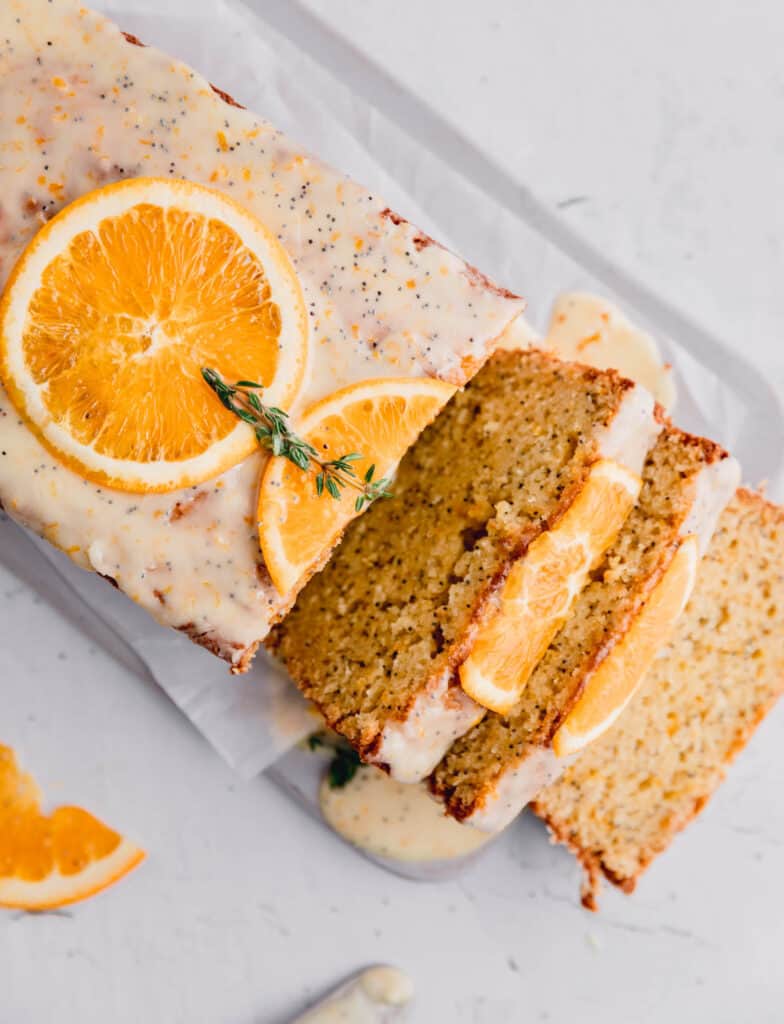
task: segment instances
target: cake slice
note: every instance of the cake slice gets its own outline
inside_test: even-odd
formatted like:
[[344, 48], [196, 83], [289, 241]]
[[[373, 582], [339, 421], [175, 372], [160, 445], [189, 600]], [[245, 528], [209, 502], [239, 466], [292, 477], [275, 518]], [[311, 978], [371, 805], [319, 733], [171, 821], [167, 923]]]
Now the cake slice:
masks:
[[631, 698], [686, 603], [696, 577], [698, 559], [709, 543], [717, 518], [738, 484], [739, 466], [718, 445], [667, 426], [647, 457], [639, 501], [612, 547], [575, 604], [573, 612], [537, 666], [515, 709], [507, 717], [491, 713], [451, 747], [432, 775], [431, 787], [453, 817], [492, 832], [507, 825], [544, 786], [558, 776], [570, 759], [611, 725]]
[[[129, 424], [154, 435], [167, 410], [185, 449], [227, 417], [195, 368], [167, 351], [176, 340], [193, 361], [205, 336], [223, 347], [222, 362], [206, 364], [232, 383], [240, 377], [271, 383], [235, 358], [240, 330], [270, 344], [270, 363], [296, 362], [286, 400], [270, 392], [268, 405], [283, 404], [295, 432], [303, 433], [326, 401], [341, 410], [352, 441], [368, 441], [350, 430], [368, 400], [363, 384], [385, 408], [389, 379], [430, 387], [427, 421], [476, 371], [525, 304], [389, 209], [384, 200], [333, 169], [185, 65], [130, 36], [76, 0], [4, 0], [0, 7], [2, 103], [0, 129], [1, 164], [0, 290], [5, 286], [23, 251], [53, 227], [55, 216], [92, 193], [150, 179], [210, 190], [243, 212], [237, 223], [253, 222], [281, 255], [297, 315], [283, 316], [270, 271], [276, 261], [264, 261], [250, 284], [255, 255], [214, 219], [185, 218], [189, 229], [139, 247], [136, 243], [163, 207], [140, 201], [121, 221], [124, 230], [136, 219], [133, 244], [121, 240], [95, 273], [104, 249], [94, 244], [100, 225], [77, 235], [96, 262], [77, 274], [67, 252], [59, 261], [61, 272], [47, 308], [48, 339], [68, 341], [68, 350], [44, 362], [42, 392], [100, 338], [100, 360], [86, 352], [90, 380], [73, 373], [67, 413], [41, 417], [39, 435], [61, 427], [69, 442], [84, 434], [83, 451], [101, 433], [94, 410], [124, 423], [116, 399], [126, 403]], [[241, 672], [273, 622], [285, 614], [299, 587], [327, 558], [355, 504], [324, 498], [314, 513], [307, 546], [299, 543], [302, 524], [292, 531], [270, 520], [265, 494], [286, 490], [289, 509], [303, 507], [296, 486], [280, 488], [276, 461], [256, 447], [248, 424], [228, 423], [251, 439], [247, 456], [227, 470], [193, 479], [193, 486], [129, 489], [106, 487], [46, 446], [26, 418], [8, 372], [0, 386], [0, 499], [9, 515], [65, 552], [80, 566], [105, 576], [165, 625], [179, 629]], [[419, 430], [403, 431], [397, 418], [387, 425], [384, 451], [339, 447], [334, 457], [359, 451], [381, 470], [392, 469]], [[146, 468], [180, 470], [183, 455], [158, 452]], [[117, 462], [132, 431], [123, 429], [107, 457]], [[305, 338], [296, 360], [283, 321]], [[220, 283], [229, 264], [245, 284], [232, 288]], [[129, 352], [124, 379], [106, 368]], [[159, 282], [167, 281], [164, 301], [152, 301]], [[164, 279], [158, 261], [166, 260], [171, 274]], [[120, 385], [130, 377], [135, 393]]]
[[723, 779], [728, 766], [784, 690], [784, 509], [769, 504], [759, 495], [741, 489], [722, 515], [708, 553], [703, 560], [694, 594], [668, 645], [619, 721], [535, 800], [534, 811], [546, 821], [555, 839], [568, 845], [586, 869], [583, 903], [595, 910], [601, 874], [628, 893], [633, 890], [641, 873], [700, 811]]
[[537, 350], [497, 352], [469, 386], [455, 396], [404, 459], [393, 485], [394, 499], [376, 504], [350, 530], [329, 566], [304, 589], [290, 614], [270, 636], [269, 647], [282, 659], [301, 691], [319, 707], [329, 725], [351, 742], [365, 760], [385, 766], [401, 781], [415, 781], [429, 774], [450, 744], [480, 719], [486, 710], [460, 687], [460, 670], [488, 635], [497, 635], [499, 619], [519, 640], [507, 678], [516, 683], [566, 615], [593, 566], [613, 540], [637, 498], [644, 457], [661, 429], [649, 393], [615, 373], [562, 362]]

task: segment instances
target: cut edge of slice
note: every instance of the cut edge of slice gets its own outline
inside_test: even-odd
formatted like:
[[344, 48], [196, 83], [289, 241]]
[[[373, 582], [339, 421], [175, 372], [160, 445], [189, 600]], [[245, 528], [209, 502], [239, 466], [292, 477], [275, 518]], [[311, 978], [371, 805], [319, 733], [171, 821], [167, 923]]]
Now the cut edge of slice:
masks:
[[[23, 340], [29, 305], [41, 284], [43, 273], [64, 252], [77, 235], [98, 227], [105, 219], [126, 214], [135, 206], [146, 203], [170, 209], [184, 203], [187, 209], [207, 217], [214, 217], [228, 225], [251, 251], [261, 254], [261, 263], [279, 309], [284, 296], [288, 308], [277, 344], [283, 360], [264, 396], [267, 404], [289, 406], [299, 392], [307, 364], [307, 316], [301, 288], [289, 256], [269, 229], [236, 200], [213, 188], [183, 180], [143, 177], [123, 179], [90, 192], [64, 207], [35, 234], [15, 265], [0, 300], [0, 378], [15, 408], [48, 451], [71, 470], [95, 483], [134, 493], [170, 492], [215, 477], [246, 458], [257, 447], [253, 431], [246, 423], [237, 422], [232, 431], [197, 455], [184, 460], [129, 461], [96, 452], [93, 445], [82, 444], [51, 417], [23, 356]], [[217, 401], [204, 384], [204, 401]]]
[[[283, 596], [296, 592], [312, 574], [320, 569], [348, 523], [356, 516], [355, 504], [356, 492], [350, 488], [344, 489], [338, 501], [325, 492], [319, 498], [315, 492], [315, 473], [300, 470], [283, 457], [272, 457], [265, 468], [260, 485], [257, 514], [260, 544], [266, 567], [278, 592]], [[338, 420], [352, 405], [402, 397], [405, 401], [427, 398], [419, 414], [388, 450], [379, 451], [369, 436], [362, 438], [362, 429], [348, 428], [345, 444], [337, 431], [334, 447], [328, 454], [333, 458], [356, 451], [363, 457], [352, 464], [360, 481], [370, 465], [375, 466], [373, 480], [378, 481], [389, 476], [424, 428], [428, 426], [457, 390], [455, 385], [436, 378], [418, 377], [414, 378], [378, 378], [349, 385], [324, 397], [305, 410], [296, 425], [297, 434], [311, 443], [317, 442], [318, 428], [334, 416]], [[286, 523], [293, 508], [305, 516], [309, 508], [314, 526], [319, 517], [323, 520], [322, 532], [311, 536], [311, 550], [299, 558], [292, 558], [285, 543]]]
[[[642, 482], [641, 477], [613, 459], [600, 459], [591, 466], [584, 486], [555, 526], [535, 539], [524, 556], [513, 565], [502, 588], [497, 610], [480, 630], [470, 653], [459, 669], [461, 687], [479, 704], [502, 715], [510, 712], [519, 699], [533, 670], [568, 615], [591, 570], [616, 537], [638, 497]], [[555, 570], [557, 608], [553, 614], [543, 615], [531, 606], [531, 593], [536, 593], [536, 578]], [[592, 523], [589, 514], [597, 502], [605, 512], [600, 521]]]
[[626, 633], [587, 681], [581, 695], [556, 732], [552, 741], [553, 752], [560, 760], [573, 756], [600, 737], [619, 717], [642, 683], [645, 675], [660, 649], [665, 646], [677, 621], [687, 604], [696, 581], [699, 562], [699, 545], [696, 535], [689, 535], [682, 540], [671, 561]]

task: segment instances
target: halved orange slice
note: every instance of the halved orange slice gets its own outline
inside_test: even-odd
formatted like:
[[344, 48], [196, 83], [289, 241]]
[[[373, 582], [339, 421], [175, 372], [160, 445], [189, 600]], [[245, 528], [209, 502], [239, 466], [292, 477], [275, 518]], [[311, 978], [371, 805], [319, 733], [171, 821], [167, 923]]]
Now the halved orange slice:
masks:
[[[337, 391], [311, 406], [297, 423], [296, 432], [315, 448], [322, 462], [358, 452], [362, 457], [351, 464], [360, 481], [371, 466], [375, 466], [374, 479], [387, 477], [420, 433], [434, 418], [456, 390], [454, 385], [432, 378], [381, 378], [357, 383]], [[310, 573], [319, 568], [348, 522], [355, 516], [356, 491], [345, 487], [337, 500], [326, 493], [316, 493], [316, 472], [304, 472], [282, 457], [272, 457], [262, 477], [258, 508], [259, 534], [264, 560], [278, 592], [288, 594]]]
[[462, 688], [478, 703], [501, 714], [508, 713], [520, 697], [531, 673], [567, 617], [576, 598], [584, 587], [591, 569], [614, 540], [637, 499], [641, 485], [641, 478], [613, 460], [600, 460], [592, 466], [583, 489], [555, 527], [534, 539], [525, 556], [513, 565], [501, 591], [498, 609], [483, 627], [469, 655], [459, 669]]
[[12, 401], [31, 429], [56, 457], [85, 478], [110, 487], [139, 492], [176, 490], [214, 476], [245, 458], [256, 446], [253, 430], [221, 405], [200, 376], [202, 367], [214, 367], [226, 380], [249, 379], [263, 383], [267, 403], [288, 408], [299, 389], [306, 361], [307, 321], [301, 290], [288, 256], [271, 232], [239, 204], [215, 190], [183, 181], [141, 178], [124, 180], [89, 193], [65, 208], [38, 232], [17, 263], [0, 304], [0, 375]]
[[134, 868], [144, 857], [143, 851], [79, 807], [61, 807], [48, 816], [42, 815], [40, 790], [31, 776], [19, 770], [12, 750], [0, 744], [0, 906], [32, 910], [52, 909], [84, 899], [104, 889]]
[[577, 702], [553, 737], [553, 750], [558, 757], [565, 757], [578, 751], [596, 739], [613, 724], [637, 690], [657, 653], [667, 642], [673, 627], [687, 603], [696, 579], [699, 558], [697, 538], [689, 535], [680, 545], [669, 566], [654, 588], [630, 628], [589, 678]]

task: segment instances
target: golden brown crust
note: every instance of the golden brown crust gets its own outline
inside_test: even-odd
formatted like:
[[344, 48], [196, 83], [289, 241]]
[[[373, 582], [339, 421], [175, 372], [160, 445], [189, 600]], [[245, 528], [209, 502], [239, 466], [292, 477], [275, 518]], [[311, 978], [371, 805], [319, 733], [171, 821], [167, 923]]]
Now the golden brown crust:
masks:
[[544, 822], [548, 829], [552, 843], [565, 846], [576, 858], [583, 870], [584, 874], [581, 890], [581, 902], [585, 908], [594, 912], [598, 910], [597, 898], [601, 885], [601, 877], [604, 867], [600, 859], [591, 852], [573, 841], [570, 836], [553, 821], [535, 800], [529, 805], [534, 813]]
[[741, 486], [736, 492], [735, 500], [748, 508], [753, 508], [759, 515], [764, 524], [775, 523], [784, 524], [784, 506], [777, 505], [767, 499], [763, 492], [757, 492]]
[[[231, 675], [244, 674], [249, 668], [260, 642], [255, 642], [247, 647], [235, 642], [227, 643], [207, 630], [201, 630], [191, 621], [175, 628], [189, 637], [192, 642], [202, 647], [215, 656], [229, 663]], [[236, 660], [232, 652], [242, 652]]]
[[432, 773], [427, 780], [428, 787], [433, 796], [445, 805], [445, 810], [448, 815], [458, 821], [463, 822], [485, 806], [487, 800], [493, 789], [489, 784], [483, 791], [470, 800], [464, 800], [458, 792], [456, 787], [441, 781], [440, 777]]

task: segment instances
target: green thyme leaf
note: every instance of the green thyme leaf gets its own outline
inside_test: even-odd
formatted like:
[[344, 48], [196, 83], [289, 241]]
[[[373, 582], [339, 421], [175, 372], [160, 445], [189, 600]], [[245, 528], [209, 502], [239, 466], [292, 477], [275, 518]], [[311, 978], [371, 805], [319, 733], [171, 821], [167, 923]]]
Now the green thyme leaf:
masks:
[[328, 781], [330, 788], [337, 789], [345, 787], [354, 777], [362, 762], [357, 754], [353, 749], [338, 747], [328, 769]]
[[329, 461], [322, 461], [316, 450], [310, 443], [296, 435], [289, 425], [288, 413], [278, 407], [266, 406], [256, 392], [263, 391], [263, 385], [247, 380], [242, 380], [233, 385], [227, 384], [214, 369], [204, 367], [201, 371], [202, 377], [225, 408], [253, 428], [258, 445], [277, 457], [284, 457], [303, 472], [316, 472], [315, 487], [318, 497], [326, 491], [335, 500], [340, 500], [342, 488], [349, 487], [359, 492], [353, 508], [358, 512], [377, 499], [391, 497], [388, 480], [373, 481], [376, 466], [371, 464], [361, 481], [351, 464], [364, 457], [358, 452], [348, 453]]

